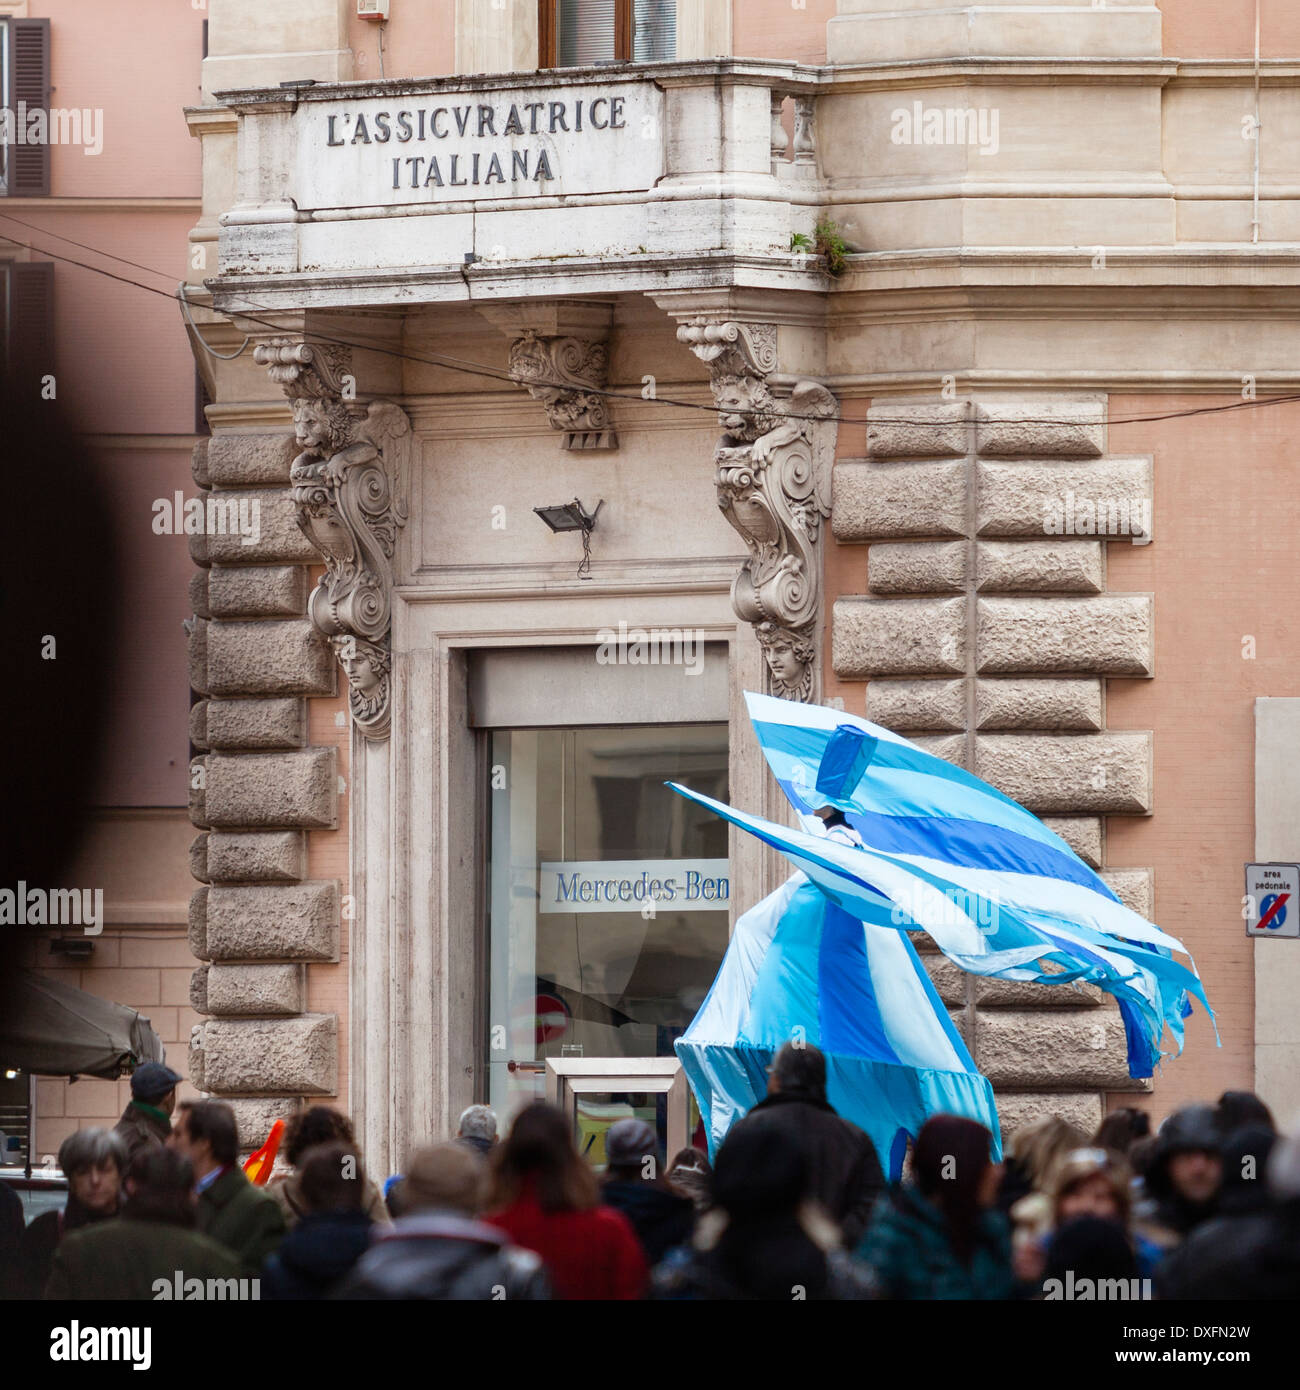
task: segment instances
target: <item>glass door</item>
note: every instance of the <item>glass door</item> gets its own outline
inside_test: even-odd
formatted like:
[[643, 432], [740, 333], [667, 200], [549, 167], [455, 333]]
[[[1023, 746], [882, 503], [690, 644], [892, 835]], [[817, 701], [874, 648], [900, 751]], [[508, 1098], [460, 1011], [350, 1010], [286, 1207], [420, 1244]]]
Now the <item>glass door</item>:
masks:
[[[489, 743], [488, 1002], [487, 1026], [488, 1100], [506, 1124], [523, 1102], [546, 1096], [546, 1058], [673, 1058], [673, 1042], [690, 1022], [713, 981], [727, 944], [731, 893], [726, 824], [667, 788], [669, 779], [726, 800], [728, 754], [725, 723], [492, 730]], [[598, 1127], [637, 1107], [632, 1097], [584, 1098], [585, 1124]]]

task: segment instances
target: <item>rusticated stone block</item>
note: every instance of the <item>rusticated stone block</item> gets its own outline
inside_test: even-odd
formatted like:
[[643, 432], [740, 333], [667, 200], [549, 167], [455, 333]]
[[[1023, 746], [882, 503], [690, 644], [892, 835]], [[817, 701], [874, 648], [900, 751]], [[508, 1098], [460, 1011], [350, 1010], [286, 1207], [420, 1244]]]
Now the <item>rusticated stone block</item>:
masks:
[[965, 683], [960, 680], [871, 680], [866, 689], [866, 712], [869, 720], [899, 732], [917, 731], [934, 732], [961, 731], [965, 726]]
[[235, 1113], [241, 1152], [255, 1151], [264, 1145], [276, 1120], [283, 1119], [287, 1121], [300, 1107], [300, 1097], [277, 1097], [273, 1098], [231, 1098], [227, 1102]]
[[209, 882], [208, 863], [208, 847], [209, 833], [205, 831], [196, 836], [191, 843], [189, 851], [190, 872], [195, 879], [205, 883]]
[[197, 1013], [204, 1014], [208, 1013], [207, 998], [207, 981], [209, 968], [208, 964], [201, 964], [192, 972], [189, 991], [190, 1005]]
[[216, 882], [294, 882], [304, 877], [306, 872], [306, 838], [303, 832], [294, 830], [244, 833], [213, 832], [209, 838], [206, 857], [209, 878]]
[[208, 694], [220, 696], [255, 695], [332, 695], [335, 690], [336, 661], [327, 642], [308, 620], [294, 621], [240, 622], [213, 621], [208, 639]]
[[220, 492], [213, 495], [223, 506], [224, 529], [209, 530], [207, 555], [212, 563], [234, 565], [303, 563], [319, 563], [321, 558], [298, 525], [295, 505], [288, 491], [267, 490], [258, 492]]
[[1066, 842], [1083, 861], [1095, 869], [1099, 869], [1102, 862], [1102, 822], [1098, 817], [1052, 816], [1043, 816], [1043, 823]]
[[188, 679], [191, 689], [201, 694], [207, 694], [209, 690], [209, 620], [194, 616], [187, 640]]
[[1063, 1009], [1093, 1009], [1104, 1002], [1104, 994], [1096, 986], [1070, 984], [1052, 985], [992, 979], [969, 975], [941, 954], [924, 957], [923, 962], [945, 1005], [957, 1010], [966, 1003], [967, 980], [973, 981], [976, 1002], [978, 1008]]
[[1125, 906], [1144, 918], [1151, 920], [1154, 915], [1153, 888], [1153, 875], [1151, 870], [1146, 868], [1130, 868], [1126, 869], [1105, 869], [1100, 872], [1100, 876]]
[[963, 542], [917, 542], [913, 543], [878, 543], [871, 546], [868, 558], [868, 586], [874, 594], [913, 594], [963, 592], [965, 587], [967, 543]]
[[1151, 734], [1144, 732], [1112, 731], [1093, 735], [980, 735], [976, 742], [976, 774], [1035, 813], [1147, 814], [1151, 807]]
[[191, 707], [189, 717], [189, 740], [197, 748], [206, 751], [209, 746], [207, 730], [207, 714], [209, 702], [205, 699], [195, 702]]
[[207, 1090], [215, 1094], [252, 1094], [333, 1095], [337, 1089], [337, 1018], [333, 1015], [309, 1014], [287, 1019], [213, 1019], [203, 1027], [204, 1076]]
[[970, 402], [964, 401], [935, 403], [900, 400], [873, 404], [868, 410], [867, 447], [872, 458], [918, 458], [963, 456], [969, 451], [970, 429]]
[[208, 590], [213, 616], [221, 618], [301, 616], [305, 612], [308, 572], [302, 565], [271, 567], [247, 567], [219, 566], [206, 573], [210, 575]]
[[208, 829], [210, 824], [207, 817], [206, 788], [207, 754], [192, 759], [189, 765], [188, 810], [191, 823], [199, 828]]
[[339, 893], [335, 881], [314, 881], [288, 885], [237, 887], [217, 884], [208, 889], [206, 938], [210, 959], [216, 961], [337, 961], [339, 957]]
[[312, 827], [334, 828], [337, 823], [337, 751], [332, 747], [315, 747], [295, 752], [233, 756], [216, 753], [208, 756], [207, 801], [209, 828], [234, 829]]
[[1025, 399], [1013, 402], [979, 403], [976, 408], [978, 452], [982, 455], [997, 457], [1099, 457], [1104, 449], [1103, 403], [1099, 400], [1081, 401], [1046, 401]]
[[206, 1012], [218, 1016], [287, 1016], [301, 1013], [304, 1001], [303, 966], [295, 964], [214, 964], [208, 970]]
[[207, 738], [212, 747], [219, 749], [278, 749], [301, 748], [306, 742], [306, 704], [301, 698], [213, 700], [207, 704]]
[[216, 487], [231, 488], [289, 483], [292, 459], [298, 451], [294, 434], [290, 432], [260, 432], [222, 431], [212, 436], [208, 449], [208, 466], [212, 482]]
[[1102, 593], [1105, 587], [1102, 542], [1083, 540], [1051, 540], [1038, 542], [982, 542], [977, 546], [976, 563], [977, 587], [980, 591]]
[[977, 728], [981, 730], [1007, 729], [1064, 730], [1094, 732], [1103, 728], [1101, 681], [1097, 680], [1054, 680], [1005, 679], [977, 681], [976, 686], [977, 712]]
[[1154, 658], [1153, 605], [1150, 594], [1107, 594], [1085, 598], [979, 598], [977, 605], [977, 668], [981, 674], [1016, 673], [1083, 673], [1114, 676], [1151, 676]]
[[858, 679], [887, 675], [961, 674], [965, 661], [965, 599], [877, 600], [845, 596], [834, 602], [832, 632], [833, 669], [841, 678]]
[[940, 758], [959, 767], [965, 767], [966, 741], [964, 736], [919, 735], [910, 740], [919, 748], [934, 757]]
[[966, 522], [965, 462], [904, 464], [845, 461], [835, 465], [832, 472], [833, 505], [831, 522], [834, 536], [845, 542], [896, 538], [964, 535]]
[[208, 584], [210, 571], [205, 569], [197, 569], [190, 576], [188, 590], [191, 610], [196, 616], [207, 619], [212, 616], [209, 604], [209, 589]]
[[[977, 463], [977, 535], [1039, 537], [1133, 536], [1135, 527], [1144, 528], [1150, 524], [1151, 464], [1147, 458], [1109, 458], [1085, 464], [1028, 461], [1021, 463]], [[1097, 503], [1102, 507], [1102, 525], [1097, 524]]]
[[187, 938], [190, 950], [197, 960], [209, 959], [207, 939], [207, 903], [210, 890], [206, 885], [196, 889], [192, 892], [188, 907]]
[[1095, 1135], [1105, 1115], [1102, 1096], [1096, 1092], [1073, 1093], [1027, 1092], [998, 1092], [995, 1097], [1004, 1146], [1017, 1131], [1041, 1119], [1056, 1116], [1072, 1125], [1086, 1136]]
[[199, 439], [192, 448], [191, 467], [192, 475], [196, 484], [201, 487], [206, 488], [211, 485], [209, 466], [209, 438], [204, 437]]
[[1128, 1073], [1124, 1023], [1117, 1008], [1105, 1007], [1081, 1012], [1047, 1009], [1031, 1011], [993, 1010], [979, 1011], [977, 1065], [995, 1087], [1015, 1087], [1034, 1090], [1149, 1090], [1151, 1083], [1132, 1080]]
[[187, 535], [187, 547], [193, 564], [205, 568], [211, 564], [206, 534], [202, 532], [194, 532]]

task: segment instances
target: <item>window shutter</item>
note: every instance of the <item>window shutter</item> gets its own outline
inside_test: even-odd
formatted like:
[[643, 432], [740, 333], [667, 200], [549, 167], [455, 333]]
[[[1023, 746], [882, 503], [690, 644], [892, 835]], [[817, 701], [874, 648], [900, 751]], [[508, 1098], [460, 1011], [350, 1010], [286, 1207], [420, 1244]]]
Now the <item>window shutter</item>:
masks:
[[616, 0], [559, 0], [558, 67], [583, 66], [614, 61], [616, 57], [615, 40]]
[[676, 59], [676, 0], [634, 0], [633, 37], [633, 60], [639, 62], [670, 61]]
[[[10, 107], [15, 113], [15, 122], [22, 110], [48, 109], [50, 86], [50, 22], [48, 18], [36, 19], [11, 18], [7, 21], [9, 30], [9, 67], [7, 87]], [[7, 193], [11, 196], [48, 196], [50, 192], [50, 146], [48, 140], [40, 144], [10, 144], [7, 153]]]
[[5, 361], [7, 380], [22, 394], [38, 391], [41, 376], [55, 372], [53, 317], [54, 265], [47, 262], [14, 263], [8, 266], [9, 298]]

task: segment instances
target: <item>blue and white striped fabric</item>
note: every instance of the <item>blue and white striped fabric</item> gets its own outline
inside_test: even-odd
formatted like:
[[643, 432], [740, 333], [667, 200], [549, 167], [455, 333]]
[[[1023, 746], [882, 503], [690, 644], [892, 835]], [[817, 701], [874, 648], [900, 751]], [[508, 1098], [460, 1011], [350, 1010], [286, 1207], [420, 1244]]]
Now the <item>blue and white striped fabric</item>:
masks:
[[[802, 872], [739, 918], [720, 971], [699, 1013], [675, 1046], [701, 1109], [712, 1155], [732, 1123], [766, 1094], [766, 1068], [781, 1045], [794, 1039], [821, 1048], [827, 1059], [828, 1099], [837, 1112], [866, 1130], [891, 1178], [900, 1177], [907, 1144], [930, 1115], [941, 1112], [966, 1115], [989, 1127], [1000, 1153], [999, 1129], [991, 1086], [977, 1070], [905, 932], [865, 925], [833, 902]], [[839, 829], [825, 839], [851, 846], [851, 837]]]
[[[998, 978], [1058, 985], [1080, 980], [1096, 984], [1117, 998], [1126, 1026], [1130, 1073], [1137, 1078], [1151, 1075], [1166, 1027], [1180, 1053], [1190, 994], [1210, 1009], [1193, 963], [1175, 961], [1173, 954], [1188, 955], [1181, 944], [1124, 906], [1100, 877], [1031, 813], [978, 778], [926, 752], [881, 726], [824, 708], [748, 694], [749, 714], [771, 769], [805, 825], [805, 832], [789, 830], [678, 788], [777, 848], [846, 911], [868, 924], [928, 932], [942, 951], [965, 971]], [[815, 809], [838, 806], [863, 843], [859, 849], [807, 833], [821, 828]]]

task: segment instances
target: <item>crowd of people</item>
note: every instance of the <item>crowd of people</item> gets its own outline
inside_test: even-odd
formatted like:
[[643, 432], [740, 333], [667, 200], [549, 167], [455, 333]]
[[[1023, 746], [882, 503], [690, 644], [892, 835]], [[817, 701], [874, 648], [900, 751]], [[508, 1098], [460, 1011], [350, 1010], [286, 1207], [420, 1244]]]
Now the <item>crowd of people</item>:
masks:
[[1152, 1134], [1145, 1112], [1114, 1110], [1091, 1136], [1055, 1116], [1017, 1130], [996, 1162], [989, 1130], [963, 1116], [933, 1115], [915, 1138], [901, 1183], [888, 1184], [871, 1140], [827, 1101], [825, 1060], [815, 1047], [787, 1045], [772, 1060], [768, 1096], [732, 1127], [711, 1164], [703, 1151], [687, 1147], [665, 1166], [654, 1128], [640, 1119], [620, 1119], [605, 1132], [606, 1168], [600, 1175], [578, 1151], [569, 1119], [542, 1101], [522, 1108], [504, 1136], [486, 1105], [467, 1108], [454, 1138], [419, 1149], [382, 1189], [369, 1178], [347, 1117], [324, 1105], [297, 1112], [287, 1127], [283, 1155], [287, 1168], [261, 1188], [244, 1176], [233, 1109], [217, 1101], [176, 1102], [177, 1075], [155, 1062], [133, 1076], [133, 1099], [115, 1130], [80, 1129], [59, 1150], [69, 1189], [65, 1208], [23, 1224], [0, 1204], [9, 1296], [54, 1299], [138, 1299], [203, 1296], [296, 1300], [581, 1300], [1211, 1298], [1295, 1298], [1300, 1290], [1300, 1136], [1279, 1138], [1267, 1108], [1252, 1093], [1226, 1092], [1216, 1105], [1179, 1109]]

